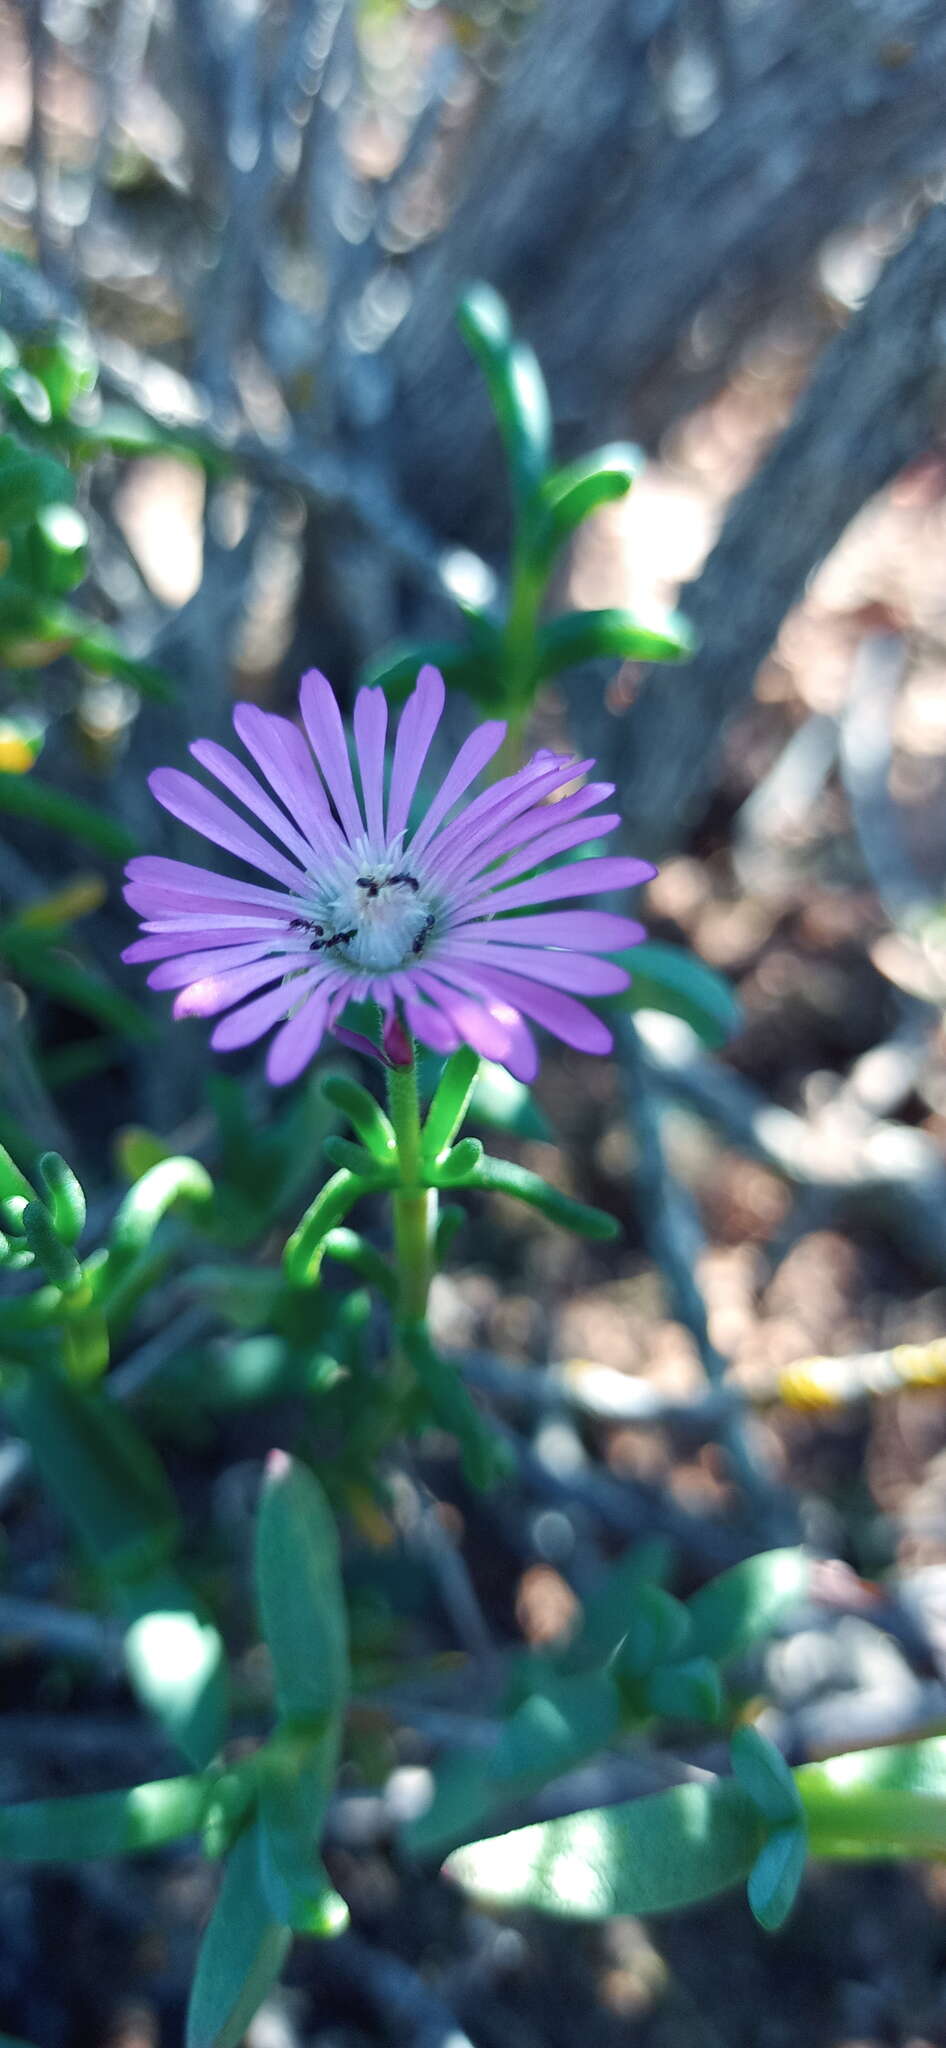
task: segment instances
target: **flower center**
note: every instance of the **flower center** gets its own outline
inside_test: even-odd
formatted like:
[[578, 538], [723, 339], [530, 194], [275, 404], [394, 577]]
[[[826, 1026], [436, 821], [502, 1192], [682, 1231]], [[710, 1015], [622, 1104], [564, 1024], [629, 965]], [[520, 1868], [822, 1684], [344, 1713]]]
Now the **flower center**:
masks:
[[311, 926], [318, 934], [313, 943], [337, 960], [349, 962], [353, 969], [370, 972], [392, 970], [410, 963], [421, 955], [433, 930], [435, 915], [423, 882], [414, 874], [398, 848], [388, 850], [382, 857], [372, 856], [364, 845], [357, 849], [354, 866], [322, 886]]

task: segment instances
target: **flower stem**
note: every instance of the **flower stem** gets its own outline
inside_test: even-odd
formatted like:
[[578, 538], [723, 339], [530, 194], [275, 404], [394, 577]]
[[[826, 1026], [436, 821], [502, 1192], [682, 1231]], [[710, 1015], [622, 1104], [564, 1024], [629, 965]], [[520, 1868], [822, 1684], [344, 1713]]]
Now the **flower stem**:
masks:
[[416, 1061], [412, 1053], [411, 1063], [388, 1068], [388, 1109], [396, 1136], [401, 1182], [393, 1194], [393, 1209], [398, 1317], [403, 1324], [424, 1321], [432, 1269], [432, 1255], [437, 1203], [436, 1191], [421, 1186], [421, 1132]]

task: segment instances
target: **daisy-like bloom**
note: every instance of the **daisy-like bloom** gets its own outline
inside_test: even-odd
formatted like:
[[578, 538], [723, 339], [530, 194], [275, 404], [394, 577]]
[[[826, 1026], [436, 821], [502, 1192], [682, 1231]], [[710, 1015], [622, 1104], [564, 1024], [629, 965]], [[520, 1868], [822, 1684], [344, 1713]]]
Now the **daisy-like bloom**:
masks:
[[145, 933], [122, 957], [129, 962], [159, 962], [148, 978], [154, 988], [178, 989], [175, 1016], [221, 1016], [210, 1041], [220, 1052], [246, 1047], [278, 1025], [268, 1053], [267, 1074], [276, 1085], [296, 1079], [351, 1001], [372, 1000], [382, 1007], [386, 1056], [397, 1063], [410, 1057], [409, 1032], [442, 1055], [465, 1043], [525, 1081], [533, 1079], [539, 1062], [528, 1018], [580, 1051], [607, 1053], [613, 1040], [602, 1019], [577, 998], [615, 993], [629, 984], [624, 967], [598, 956], [639, 942], [644, 928], [627, 917], [595, 908], [536, 908], [640, 884], [656, 872], [645, 860], [592, 857], [534, 871], [616, 827], [620, 817], [595, 808], [614, 791], [610, 783], [587, 783], [562, 796], [594, 763], [544, 752], [465, 803], [467, 791], [501, 746], [506, 725], [487, 721], [470, 734], [429, 802], [415, 802], [425, 761], [444, 706], [444, 681], [428, 666], [402, 709], [386, 778], [387, 703], [381, 689], [361, 689], [353, 713], [359, 796], [338, 705], [328, 681], [314, 670], [303, 678], [299, 698], [305, 734], [290, 720], [244, 703], [234, 709], [234, 729], [264, 780], [210, 739], [193, 742], [191, 753], [240, 810], [177, 769], [160, 768], [149, 777], [153, 794], [170, 813], [268, 880], [245, 881], [173, 859], [147, 856], [129, 862], [125, 894]]

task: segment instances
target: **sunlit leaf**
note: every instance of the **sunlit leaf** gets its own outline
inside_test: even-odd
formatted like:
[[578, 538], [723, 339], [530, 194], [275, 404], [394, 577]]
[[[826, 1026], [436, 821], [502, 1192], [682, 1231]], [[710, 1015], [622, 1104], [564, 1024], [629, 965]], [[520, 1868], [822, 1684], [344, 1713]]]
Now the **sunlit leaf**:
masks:
[[531, 1826], [457, 1851], [447, 1862], [446, 1871], [474, 1895], [494, 1905], [535, 1908], [556, 1915], [592, 1920], [673, 1910], [724, 1891], [747, 1877], [765, 1838], [763, 1824], [751, 1800], [732, 1779], [720, 1779], [708, 1784], [686, 1784], [604, 1810], [594, 1810]]

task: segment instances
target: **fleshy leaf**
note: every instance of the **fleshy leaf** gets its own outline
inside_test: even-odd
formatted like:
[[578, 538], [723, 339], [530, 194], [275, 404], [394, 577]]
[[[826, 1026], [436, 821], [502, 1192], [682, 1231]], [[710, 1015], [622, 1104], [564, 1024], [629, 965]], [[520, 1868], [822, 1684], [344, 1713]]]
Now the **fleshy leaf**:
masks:
[[747, 1894], [753, 1917], [765, 1931], [774, 1932], [783, 1925], [793, 1906], [801, 1880], [807, 1855], [807, 1841], [804, 1826], [797, 1822], [776, 1828], [764, 1845], [748, 1877]]
[[738, 1655], [752, 1643], [767, 1636], [787, 1612], [806, 1596], [810, 1578], [810, 1561], [801, 1548], [789, 1548], [757, 1553], [701, 1588], [687, 1603], [691, 1627], [690, 1651], [694, 1654], [705, 1653], [720, 1663]]
[[531, 1826], [457, 1851], [447, 1862], [446, 1871], [474, 1895], [496, 1906], [529, 1907], [553, 1914], [589, 1920], [673, 1910], [723, 1892], [747, 1877], [762, 1845], [763, 1827], [753, 1803], [732, 1779], [720, 1779], [710, 1784], [686, 1784], [605, 1810], [594, 1810]]
[[632, 1010], [649, 1009], [675, 1015], [687, 1022], [705, 1044], [715, 1048], [725, 1043], [740, 1030], [743, 1022], [741, 1004], [725, 978], [684, 948], [649, 940], [617, 957], [631, 975], [631, 986], [619, 995], [608, 999], [608, 1005]]
[[202, 1940], [188, 2009], [186, 2048], [237, 2048], [256, 2010], [277, 1977], [291, 1945], [291, 1930], [272, 1915], [260, 1873], [260, 1826], [255, 1820], [241, 1833], [228, 1856], [220, 1892]]
[[642, 662], [683, 661], [694, 651], [693, 637], [682, 618], [674, 613], [653, 623], [618, 607], [563, 614], [544, 625], [537, 636], [536, 679], [547, 679], [570, 667], [606, 656]]

